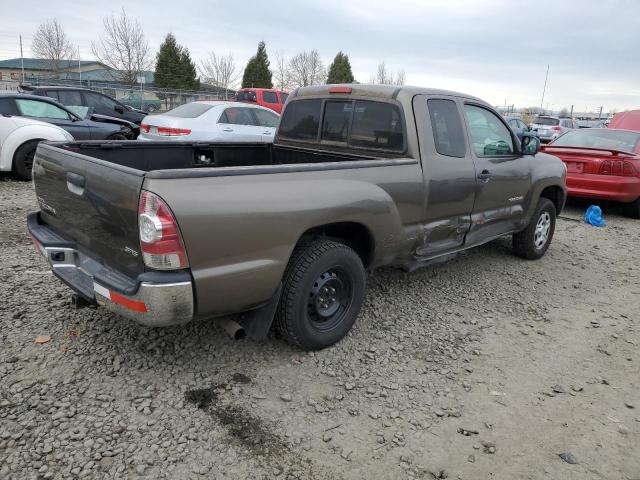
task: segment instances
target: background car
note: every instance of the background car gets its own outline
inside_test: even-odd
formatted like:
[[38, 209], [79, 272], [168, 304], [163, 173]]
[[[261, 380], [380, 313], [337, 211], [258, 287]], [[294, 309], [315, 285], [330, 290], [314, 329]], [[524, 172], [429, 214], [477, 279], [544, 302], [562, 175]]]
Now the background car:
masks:
[[77, 140], [120, 140], [135, 139], [138, 131], [135, 124], [110, 117], [92, 114], [90, 109], [85, 109], [86, 116], [81, 116], [50, 98], [16, 92], [0, 92], [0, 114], [27, 117], [53, 124], [67, 131]]
[[[74, 141], [73, 136], [63, 129], [48, 123], [17, 116], [0, 116], [0, 171], [10, 171], [15, 170], [20, 179], [30, 180], [35, 151], [39, 142], [43, 140], [54, 141]], [[0, 96], [0, 102], [4, 100]]]
[[636, 131], [640, 132], [640, 110], [632, 110], [615, 114], [611, 119], [608, 124], [608, 128], [617, 129], [622, 129]]
[[26, 92], [36, 95], [52, 98], [67, 107], [80, 106], [92, 108], [94, 113], [122, 119], [137, 124], [139, 124], [146, 115], [146, 112], [124, 104], [107, 95], [87, 89], [72, 87], [50, 86], [24, 86], [20, 87]]
[[245, 88], [238, 90], [236, 96], [236, 101], [242, 102], [253, 103], [270, 109], [280, 114], [287, 99], [289, 94], [284, 91], [272, 89], [254, 88]]
[[276, 128], [281, 117], [269, 109], [259, 106], [236, 102], [212, 101], [199, 101], [186, 104], [159, 115], [154, 115], [146, 117], [140, 126], [141, 130], [138, 140], [173, 140], [219, 142], [273, 142]]
[[623, 203], [623, 214], [633, 218], [640, 219], [640, 132], [617, 129], [590, 128], [569, 131], [548, 145], [542, 147], [544, 151], [561, 159], [567, 167], [567, 176], [566, 183], [569, 196], [616, 201]]
[[505, 120], [521, 141], [524, 133], [535, 133], [537, 132], [532, 132], [530, 127], [525, 124], [519, 117], [505, 116]]
[[144, 98], [144, 96], [139, 93], [134, 93], [132, 92], [127, 95], [120, 98], [119, 101], [123, 104], [134, 109], [140, 109], [136, 111], [143, 111], [147, 113], [151, 113], [160, 110], [162, 103], [160, 99], [154, 99]]
[[535, 117], [530, 127], [534, 131], [536, 131], [542, 143], [544, 143], [552, 141], [568, 131], [576, 128], [575, 122], [569, 118], [564, 118], [553, 116], [540, 115], [540, 116]]

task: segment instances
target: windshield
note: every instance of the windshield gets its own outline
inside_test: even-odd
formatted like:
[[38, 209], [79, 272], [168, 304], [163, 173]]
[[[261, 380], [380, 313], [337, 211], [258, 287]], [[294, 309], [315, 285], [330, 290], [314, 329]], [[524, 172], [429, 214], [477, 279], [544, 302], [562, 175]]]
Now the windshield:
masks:
[[536, 117], [533, 122], [535, 124], [549, 126], [558, 126], [560, 122], [559, 119], [548, 117]]
[[600, 148], [618, 150], [628, 152], [633, 152], [636, 148], [640, 139], [640, 133], [602, 129], [582, 129], [568, 132], [557, 139], [552, 145], [557, 146], [567, 146], [591, 148]]
[[174, 109], [167, 112], [163, 115], [184, 118], [194, 118], [198, 117], [213, 107], [213, 105], [193, 102], [179, 106]]

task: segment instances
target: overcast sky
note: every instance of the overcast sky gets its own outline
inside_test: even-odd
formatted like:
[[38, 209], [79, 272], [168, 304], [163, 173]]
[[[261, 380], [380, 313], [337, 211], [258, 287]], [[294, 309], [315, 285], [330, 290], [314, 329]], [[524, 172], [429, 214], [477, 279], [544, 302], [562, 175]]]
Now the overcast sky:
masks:
[[540, 105], [546, 67], [550, 63], [549, 79], [544, 104], [555, 110], [574, 104], [576, 111], [596, 111], [602, 105], [605, 111], [640, 107], [640, 0], [483, 0], [425, 0], [421, 2], [354, 0], [291, 1], [282, 0], [229, 2], [181, 0], [111, 2], [29, 0], [27, 9], [15, 0], [0, 0], [0, 59], [19, 57], [18, 35], [23, 34], [26, 56], [30, 55], [31, 38], [40, 23], [56, 17], [85, 58], [91, 58], [90, 46], [102, 30], [102, 17], [125, 7], [128, 14], [139, 18], [154, 53], [167, 32], [173, 32], [179, 43], [188, 47], [196, 62], [212, 49], [218, 53], [232, 53], [241, 67], [255, 51], [258, 41], [264, 40], [271, 57], [278, 50], [288, 57], [302, 50], [316, 48], [327, 66], [339, 49], [348, 54], [357, 80], [365, 83], [381, 60], [391, 69], [406, 71], [406, 84], [455, 90], [478, 96], [496, 105], [513, 104], [520, 106]]

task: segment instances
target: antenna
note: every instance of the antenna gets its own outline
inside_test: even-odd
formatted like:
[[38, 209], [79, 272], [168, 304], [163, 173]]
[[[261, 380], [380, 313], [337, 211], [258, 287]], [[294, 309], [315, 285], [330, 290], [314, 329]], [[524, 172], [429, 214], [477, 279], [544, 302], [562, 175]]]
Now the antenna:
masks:
[[540, 108], [542, 111], [543, 106], [547, 83], [549, 70], [549, 65], [548, 63], [545, 78], [544, 86], [543, 88], [542, 97], [541, 101]]

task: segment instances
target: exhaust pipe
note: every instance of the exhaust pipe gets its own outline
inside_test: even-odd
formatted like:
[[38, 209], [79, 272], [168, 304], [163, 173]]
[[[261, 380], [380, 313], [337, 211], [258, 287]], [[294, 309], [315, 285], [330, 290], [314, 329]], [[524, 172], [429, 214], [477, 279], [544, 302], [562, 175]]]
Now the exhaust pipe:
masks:
[[221, 319], [216, 322], [222, 327], [231, 339], [235, 340], [239, 340], [245, 338], [245, 329], [239, 324], [233, 320], [225, 318]]

